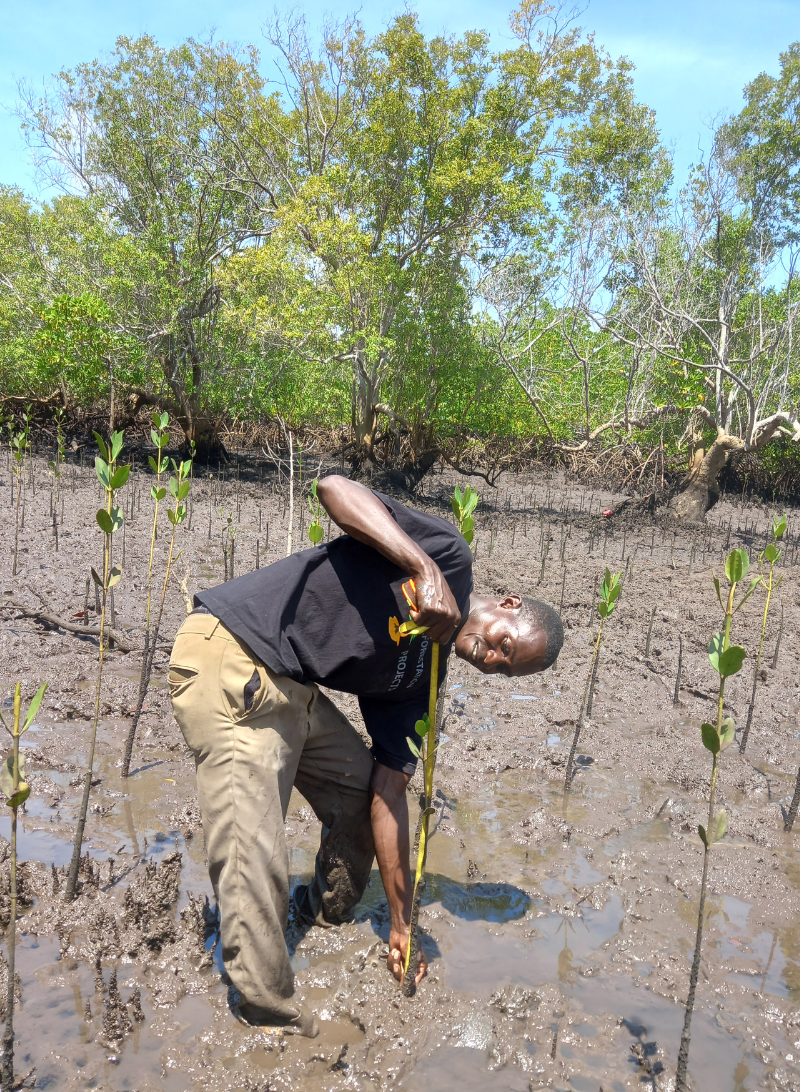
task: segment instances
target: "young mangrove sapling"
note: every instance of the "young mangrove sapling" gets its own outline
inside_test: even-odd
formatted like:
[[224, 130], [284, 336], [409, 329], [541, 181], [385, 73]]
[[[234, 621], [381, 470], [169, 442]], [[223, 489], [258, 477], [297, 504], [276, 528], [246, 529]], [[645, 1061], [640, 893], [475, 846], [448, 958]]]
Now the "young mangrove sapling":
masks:
[[8, 424], [9, 432], [9, 445], [12, 458], [12, 471], [16, 489], [14, 545], [12, 567], [12, 576], [16, 576], [18, 568], [18, 544], [20, 525], [20, 517], [24, 483], [24, 473], [26, 462], [26, 454], [28, 443], [28, 428], [24, 427], [18, 431], [14, 430], [13, 420]]
[[724, 716], [724, 696], [726, 679], [740, 671], [746, 655], [744, 647], [730, 644], [730, 633], [733, 616], [739, 611], [760, 581], [760, 577], [752, 580], [748, 591], [734, 608], [737, 585], [748, 575], [749, 559], [745, 549], [733, 549], [726, 559], [725, 573], [729, 586], [727, 597], [723, 600], [719, 578], [713, 577], [720, 604], [724, 611], [724, 629], [712, 636], [708, 652], [710, 663], [719, 676], [716, 723], [702, 723], [701, 736], [704, 747], [712, 754], [712, 767], [709, 792], [707, 825], [697, 827], [704, 850], [696, 939], [679, 1052], [676, 1080], [676, 1092], [688, 1092], [687, 1073], [692, 1017], [700, 966], [709, 863], [712, 846], [724, 836], [727, 821], [725, 810], [714, 811], [717, 775], [720, 755], [734, 741], [735, 729], [733, 718]]
[[117, 461], [123, 446], [123, 431], [112, 433], [107, 444], [98, 433], [94, 433], [100, 452], [95, 461], [96, 474], [105, 495], [105, 506], [96, 512], [96, 521], [103, 535], [103, 569], [102, 578], [92, 567], [91, 574], [96, 586], [101, 592], [101, 609], [98, 662], [96, 679], [94, 708], [86, 773], [65, 895], [68, 901], [75, 897], [87, 813], [93, 773], [93, 766], [100, 711], [100, 701], [104, 660], [108, 644], [105, 626], [110, 590], [122, 579], [121, 569], [111, 563], [114, 534], [121, 528], [124, 520], [123, 510], [115, 503], [117, 493], [128, 481], [131, 465], [118, 466]]
[[23, 723], [21, 725], [21, 685], [17, 682], [14, 695], [12, 728], [8, 725], [0, 712], [0, 721], [12, 739], [13, 749], [0, 768], [0, 787], [7, 805], [12, 809], [10, 856], [10, 917], [8, 929], [8, 979], [2, 1063], [2, 1092], [12, 1092], [15, 1086], [13, 1063], [14, 1032], [13, 1025], [15, 998], [15, 955], [17, 900], [17, 825], [18, 809], [30, 795], [30, 786], [25, 782], [24, 755], [20, 753], [20, 738], [30, 727], [37, 712], [47, 687], [46, 683], [39, 688], [29, 706]]
[[[190, 490], [191, 461], [172, 461], [173, 473], [169, 480], [169, 492], [174, 500], [174, 506], [167, 509], [167, 515], [172, 528], [164, 577], [158, 611], [152, 632], [145, 679], [145, 693], [152, 673], [153, 660], [158, 640], [166, 597], [167, 588], [173, 562], [176, 558], [174, 552], [177, 528], [185, 521], [187, 512], [185, 502]], [[122, 776], [128, 777], [137, 722], [133, 720], [126, 741], [122, 765]]]
[[320, 502], [317, 495], [317, 486], [318, 480], [316, 477], [312, 483], [311, 492], [313, 497], [308, 498], [309, 509], [312, 517], [312, 521], [308, 529], [308, 537], [314, 546], [318, 545], [322, 540], [324, 536], [324, 531], [320, 521], [320, 515], [322, 510]]
[[[423, 773], [424, 787], [420, 799], [420, 813], [417, 826], [413, 853], [417, 856], [412, 901], [409, 935], [402, 984], [403, 994], [411, 997], [415, 992], [418, 967], [419, 937], [418, 919], [422, 893], [425, 885], [425, 870], [429, 829], [429, 819], [434, 810], [432, 804], [437, 732], [437, 710], [439, 694], [439, 644], [434, 642], [432, 648], [428, 714], [415, 723], [415, 730], [420, 739], [419, 746], [407, 736], [407, 742], [413, 754], [423, 762]], [[407, 633], [411, 638], [425, 631], [426, 627], [408, 628], [410, 623], [404, 623]], [[440, 690], [446, 689], [446, 673]]]
[[[166, 488], [161, 485], [161, 479], [166, 467], [164, 456], [164, 450], [170, 440], [167, 430], [169, 419], [168, 414], [155, 412], [153, 416], [153, 428], [151, 428], [151, 438], [156, 450], [156, 455], [148, 457], [149, 464], [156, 476], [156, 482], [151, 487], [151, 497], [154, 503], [149, 552], [144, 640], [137, 700], [129, 733], [131, 740], [135, 735], [149, 684], [149, 666], [151, 662], [151, 617], [154, 556], [160, 503], [166, 496]], [[128, 767], [123, 760], [122, 777], [128, 777]]]
[[479, 501], [479, 495], [468, 484], [462, 493], [460, 487], [456, 485], [451, 503], [452, 509], [456, 518], [460, 533], [473, 550], [474, 524], [473, 514]]
[[567, 764], [564, 787], [565, 796], [570, 792], [573, 773], [574, 761], [588, 699], [590, 688], [593, 684], [594, 671], [602, 640], [606, 620], [613, 612], [622, 589], [620, 573], [612, 574], [607, 567], [599, 592], [597, 607], [600, 623], [588, 672], [587, 679], [575, 724], [573, 739]]
[[[778, 543], [785, 533], [787, 526], [786, 516], [774, 518], [771, 530], [773, 541], [768, 544], [759, 556], [759, 581], [766, 591], [766, 595], [759, 646], [754, 670], [752, 687], [747, 719], [740, 743], [740, 753], [745, 754], [751, 728], [758, 681], [760, 671], [772, 594], [779, 587], [783, 580], [782, 576], [775, 582], [774, 577], [775, 566], [781, 555]], [[765, 577], [765, 564], [769, 566]]]

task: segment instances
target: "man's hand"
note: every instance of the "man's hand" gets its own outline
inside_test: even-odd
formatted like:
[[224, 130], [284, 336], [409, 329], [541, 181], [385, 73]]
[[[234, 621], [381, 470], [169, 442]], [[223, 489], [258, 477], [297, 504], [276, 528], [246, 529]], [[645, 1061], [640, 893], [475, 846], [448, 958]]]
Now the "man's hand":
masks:
[[317, 495], [334, 522], [349, 535], [374, 549], [415, 580], [418, 610], [410, 614], [416, 623], [429, 628], [428, 637], [438, 643], [448, 643], [460, 621], [460, 615], [452, 593], [438, 566], [399, 526], [379, 499], [370, 491], [360, 484], [336, 475], [329, 475], [318, 482]]
[[427, 635], [431, 640], [441, 644], [449, 643], [460, 620], [460, 613], [451, 591], [439, 568], [434, 562], [429, 560], [420, 573], [412, 574], [416, 590], [417, 611], [410, 610], [411, 617], [418, 625], [428, 627]]
[[[402, 981], [404, 974], [405, 961], [409, 937], [409, 931], [407, 927], [403, 930], [391, 929], [389, 941], [389, 950], [387, 961], [389, 969], [398, 981]], [[418, 985], [427, 972], [428, 962], [420, 941], [418, 947], [418, 968], [414, 984]]]

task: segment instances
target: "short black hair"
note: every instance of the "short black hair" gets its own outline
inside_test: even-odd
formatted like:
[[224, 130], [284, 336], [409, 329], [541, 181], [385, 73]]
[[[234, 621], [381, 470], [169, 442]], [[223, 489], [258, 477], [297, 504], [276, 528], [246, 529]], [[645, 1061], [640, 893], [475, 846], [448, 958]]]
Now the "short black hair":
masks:
[[521, 605], [519, 609], [519, 617], [533, 627], [542, 630], [546, 637], [546, 648], [543, 669], [549, 668], [555, 661], [562, 647], [564, 639], [563, 625], [560, 616], [554, 609], [544, 602], [527, 597], [521, 597]]

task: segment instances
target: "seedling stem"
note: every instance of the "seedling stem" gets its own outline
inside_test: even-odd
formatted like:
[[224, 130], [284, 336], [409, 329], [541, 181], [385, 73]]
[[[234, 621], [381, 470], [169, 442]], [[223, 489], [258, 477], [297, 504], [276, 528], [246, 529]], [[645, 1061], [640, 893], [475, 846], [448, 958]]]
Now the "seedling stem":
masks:
[[75, 897], [87, 811], [90, 796], [99, 717], [103, 667], [108, 642], [105, 630], [106, 613], [111, 589], [122, 577], [121, 569], [111, 566], [113, 534], [123, 525], [124, 516], [121, 508], [115, 505], [115, 493], [127, 483], [131, 469], [130, 465], [117, 467], [117, 459], [123, 447], [123, 432], [112, 433], [107, 444], [96, 432], [95, 437], [101, 453], [95, 460], [97, 477], [105, 493], [105, 507], [96, 512], [96, 520], [103, 534], [103, 579], [92, 568], [91, 572], [96, 586], [101, 590], [101, 607], [99, 649], [94, 708], [87, 767], [82, 798], [73, 847], [73, 851], [65, 894], [68, 902]]
[[743, 646], [730, 646], [730, 632], [733, 615], [741, 608], [760, 581], [757, 577], [734, 610], [734, 603], [737, 585], [749, 572], [749, 559], [745, 550], [735, 549], [729, 554], [725, 564], [725, 572], [729, 585], [726, 603], [722, 599], [720, 582], [715, 575], [714, 582], [720, 604], [725, 611], [724, 631], [713, 635], [709, 647], [710, 662], [719, 675], [716, 724], [704, 723], [701, 727], [702, 744], [712, 753], [712, 768], [710, 784], [707, 827], [699, 826], [698, 832], [704, 847], [703, 864], [695, 946], [679, 1052], [676, 1079], [676, 1092], [688, 1092], [687, 1075], [692, 1018], [700, 967], [708, 873], [711, 847], [724, 836], [727, 822], [725, 810], [714, 811], [719, 755], [734, 741], [735, 725], [732, 717], [723, 717], [725, 684], [727, 678], [740, 670], [746, 654]]

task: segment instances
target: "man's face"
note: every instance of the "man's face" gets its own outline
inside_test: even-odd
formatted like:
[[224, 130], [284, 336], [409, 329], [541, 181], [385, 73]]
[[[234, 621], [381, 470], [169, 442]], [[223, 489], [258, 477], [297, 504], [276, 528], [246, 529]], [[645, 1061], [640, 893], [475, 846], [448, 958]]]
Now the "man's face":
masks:
[[485, 674], [499, 673], [511, 677], [531, 674], [543, 670], [546, 651], [546, 635], [542, 630], [532, 627], [520, 617], [521, 598], [510, 594], [496, 604], [486, 605], [472, 611], [455, 639], [455, 653]]

